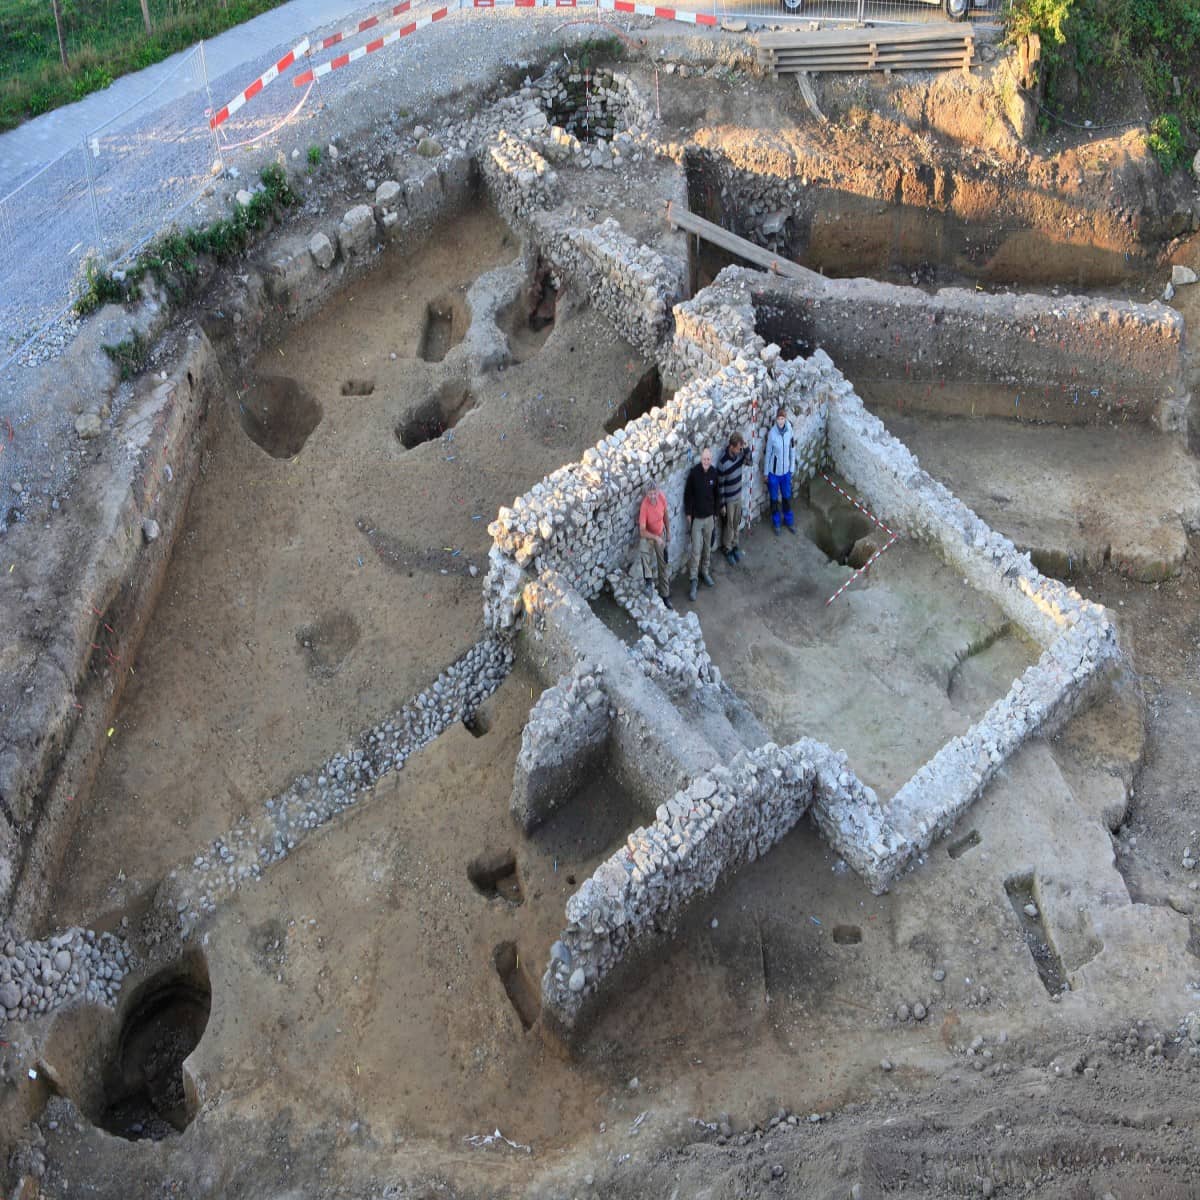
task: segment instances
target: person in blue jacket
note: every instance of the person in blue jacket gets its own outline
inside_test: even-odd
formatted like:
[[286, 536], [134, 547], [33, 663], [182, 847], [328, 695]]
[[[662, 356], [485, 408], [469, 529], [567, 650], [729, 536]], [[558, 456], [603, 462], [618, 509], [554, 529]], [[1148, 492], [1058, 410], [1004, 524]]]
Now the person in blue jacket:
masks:
[[780, 406], [777, 411], [775, 421], [767, 436], [764, 458], [764, 469], [766, 474], [774, 533], [778, 535], [782, 524], [791, 533], [795, 534], [792, 504], [792, 479], [795, 463], [794, 435], [785, 406]]

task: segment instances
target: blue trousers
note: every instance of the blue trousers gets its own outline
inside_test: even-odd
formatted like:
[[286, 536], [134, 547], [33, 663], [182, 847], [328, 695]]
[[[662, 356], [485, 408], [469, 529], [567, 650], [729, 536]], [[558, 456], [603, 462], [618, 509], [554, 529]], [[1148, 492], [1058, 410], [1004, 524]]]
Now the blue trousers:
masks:
[[768, 474], [767, 479], [773, 526], [778, 529], [782, 523], [791, 528], [794, 524], [794, 517], [791, 500], [792, 496], [792, 479], [791, 474], [778, 475]]

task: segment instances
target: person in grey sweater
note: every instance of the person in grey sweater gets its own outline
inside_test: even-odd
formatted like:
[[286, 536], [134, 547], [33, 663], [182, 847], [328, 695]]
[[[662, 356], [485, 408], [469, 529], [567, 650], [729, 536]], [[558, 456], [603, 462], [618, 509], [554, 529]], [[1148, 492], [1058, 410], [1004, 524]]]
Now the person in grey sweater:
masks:
[[738, 544], [740, 527], [743, 511], [743, 468], [750, 464], [751, 453], [740, 433], [734, 431], [717, 464], [719, 510], [721, 521], [721, 546], [727, 560], [733, 566], [741, 561], [742, 553]]

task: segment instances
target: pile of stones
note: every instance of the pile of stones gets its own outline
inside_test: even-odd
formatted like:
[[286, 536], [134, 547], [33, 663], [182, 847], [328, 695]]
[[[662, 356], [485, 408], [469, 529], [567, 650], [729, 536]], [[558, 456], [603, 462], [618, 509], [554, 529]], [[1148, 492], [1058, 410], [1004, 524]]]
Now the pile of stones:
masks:
[[570, 1032], [577, 1024], [586, 1004], [618, 965], [647, 944], [652, 936], [669, 928], [696, 894], [709, 894], [727, 873], [765, 853], [794, 826], [810, 805], [815, 771], [797, 750], [769, 744], [739, 754], [728, 767], [718, 767], [698, 778], [656, 810], [656, 822], [631, 834], [626, 844], [597, 869], [566, 904], [567, 928], [553, 945], [542, 985], [544, 1009], [561, 1028]]
[[10, 1020], [20, 1020], [49, 1011], [74, 998], [113, 1007], [124, 977], [134, 965], [133, 956], [126, 942], [110, 934], [72, 927], [45, 940], [7, 942], [0, 957], [0, 1014]]
[[644, 633], [631, 649], [631, 655], [641, 668], [675, 699], [699, 690], [720, 691], [721, 674], [708, 654], [697, 614], [693, 611], [683, 614], [666, 608], [655, 592], [647, 590], [642, 580], [625, 573], [612, 573], [607, 580], [614, 597]]

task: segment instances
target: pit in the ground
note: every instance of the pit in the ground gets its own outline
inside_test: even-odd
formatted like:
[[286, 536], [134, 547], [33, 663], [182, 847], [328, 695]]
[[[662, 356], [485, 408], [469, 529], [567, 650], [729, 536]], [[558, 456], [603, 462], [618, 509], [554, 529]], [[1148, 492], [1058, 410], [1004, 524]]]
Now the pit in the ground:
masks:
[[396, 436], [405, 448], [412, 449], [426, 442], [440, 437], [455, 426], [464, 415], [475, 407], [475, 401], [465, 382], [458, 380], [450, 380], [443, 384], [428, 398], [414, 406], [395, 428]]
[[507, 337], [511, 360], [517, 364], [533, 358], [544, 344], [555, 326], [559, 293], [558, 284], [550, 267], [539, 259], [528, 286], [498, 314], [498, 324]]
[[613, 414], [605, 424], [606, 432], [612, 433], [664, 403], [664, 391], [660, 373], [657, 367], [653, 367], [641, 376], [625, 400], [617, 406]]
[[462, 341], [469, 323], [463, 305], [453, 295], [443, 295], [427, 303], [419, 352], [422, 359], [428, 362], [441, 362], [452, 347]]
[[196, 955], [187, 962], [159, 973], [140, 988], [122, 1025], [115, 1053], [106, 1072], [103, 1108], [96, 1122], [110, 1133], [131, 1140], [160, 1140], [186, 1128], [195, 1113], [185, 1089], [182, 1064], [200, 1042], [208, 1021], [211, 1004], [211, 991], [204, 962]]
[[298, 454], [323, 417], [322, 406], [296, 380], [283, 376], [265, 376], [259, 378], [239, 399], [239, 417], [243, 430], [259, 447], [274, 458], [287, 459]]
[[517, 945], [511, 941], [504, 941], [496, 947], [493, 957], [494, 963], [510, 1001], [520, 1020], [524, 1030], [529, 1030], [538, 1018], [541, 1008], [540, 993], [537, 983], [520, 955]]
[[471, 861], [467, 871], [469, 880], [479, 892], [490, 899], [501, 898], [513, 904], [522, 904], [524, 896], [517, 870], [515, 855], [511, 850], [485, 852]]

